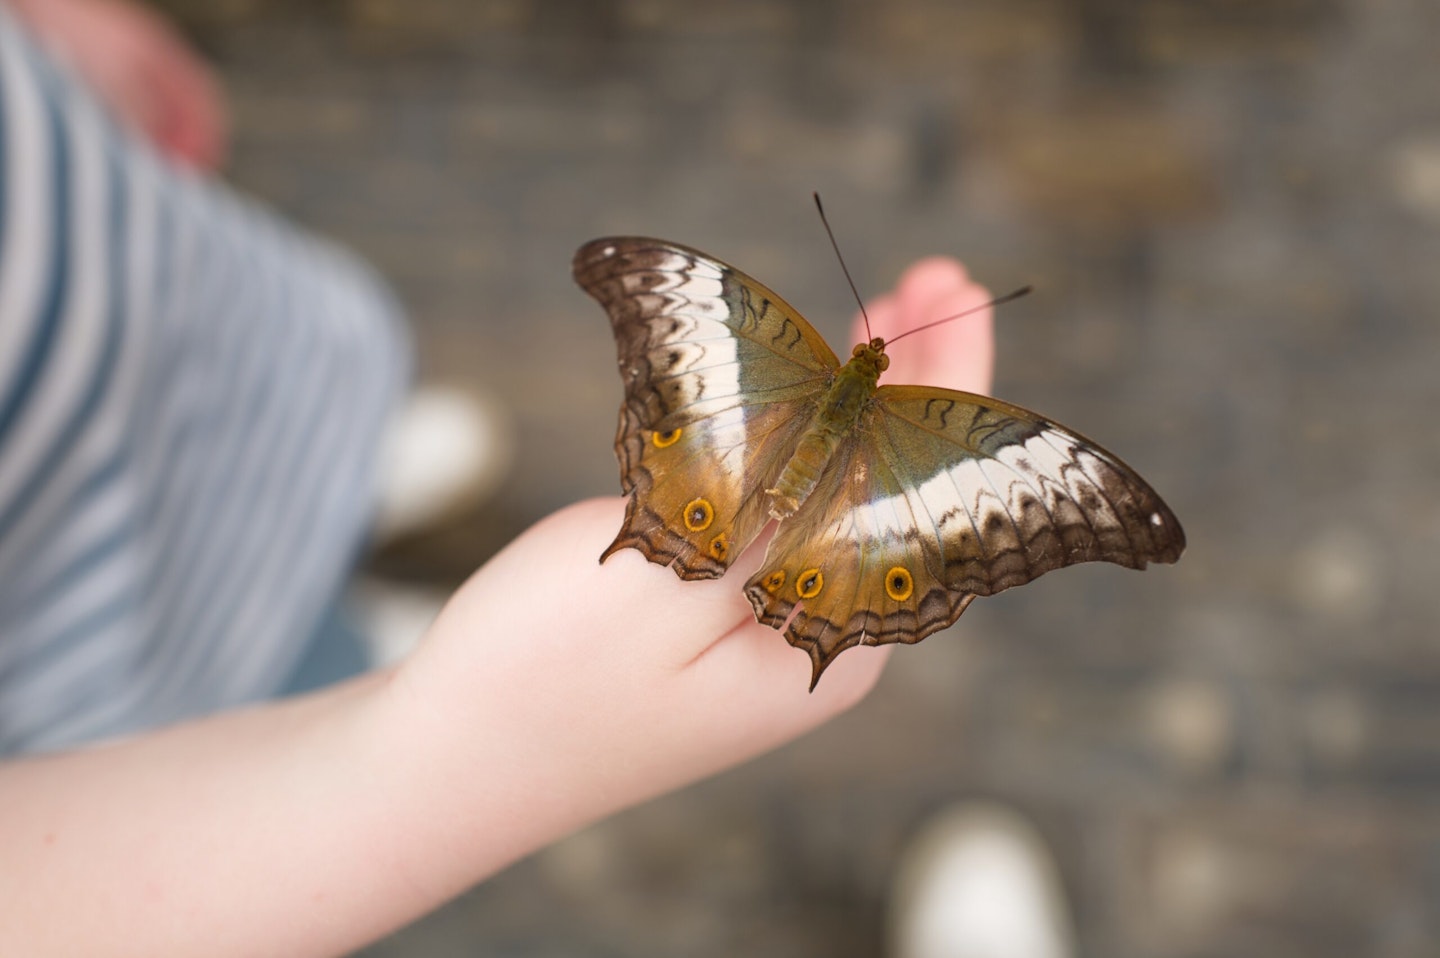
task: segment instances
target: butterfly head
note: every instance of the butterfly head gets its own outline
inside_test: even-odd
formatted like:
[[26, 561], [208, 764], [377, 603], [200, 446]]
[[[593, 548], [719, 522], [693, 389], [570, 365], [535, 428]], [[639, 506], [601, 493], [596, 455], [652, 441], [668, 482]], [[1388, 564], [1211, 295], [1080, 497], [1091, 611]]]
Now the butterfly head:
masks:
[[853, 349], [849, 366], [865, 371], [867, 378], [878, 381], [879, 374], [885, 371], [891, 362], [888, 356], [884, 351], [886, 344], [882, 338], [876, 337], [865, 343], [857, 344]]

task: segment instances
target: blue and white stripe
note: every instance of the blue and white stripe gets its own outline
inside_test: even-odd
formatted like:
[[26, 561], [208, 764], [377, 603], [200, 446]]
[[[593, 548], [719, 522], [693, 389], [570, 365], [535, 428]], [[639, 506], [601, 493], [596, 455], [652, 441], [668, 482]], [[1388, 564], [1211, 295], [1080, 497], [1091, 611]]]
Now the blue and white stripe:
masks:
[[392, 301], [361, 266], [206, 179], [175, 169], [112, 123], [81, 86], [44, 56], [0, 10], [0, 753], [45, 749], [138, 729], [270, 695], [293, 669], [353, 558], [367, 516], [379, 430], [402, 385], [408, 353]]

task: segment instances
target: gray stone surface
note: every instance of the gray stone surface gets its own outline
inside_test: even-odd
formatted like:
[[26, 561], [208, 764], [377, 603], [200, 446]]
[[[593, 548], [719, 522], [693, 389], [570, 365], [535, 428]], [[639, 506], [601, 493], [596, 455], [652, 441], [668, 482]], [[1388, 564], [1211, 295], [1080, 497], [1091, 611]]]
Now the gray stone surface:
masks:
[[974, 606], [954, 630], [899, 653], [872, 699], [822, 732], [747, 767], [615, 818], [522, 863], [367, 956], [877, 955], [888, 876], [906, 837], [930, 810], [969, 796], [1003, 799], [1033, 816], [1056, 849], [1087, 954], [1099, 956], [1414, 956], [1440, 954], [1440, 291], [1440, 7], [1422, 0], [815, 2], [336, 0], [322, 3], [168, 0], [164, 4], [217, 60], [232, 90], [237, 133], [233, 178], [287, 213], [360, 249], [392, 279], [414, 311], [423, 376], [480, 387], [506, 404], [520, 435], [518, 469], [496, 503], [445, 540], [388, 560], [392, 572], [452, 581], [526, 524], [566, 502], [618, 489], [610, 445], [619, 390], [606, 321], [567, 277], [572, 249], [603, 232], [646, 232], [699, 246], [759, 276], [840, 339], [852, 306], [808, 200], [821, 190], [861, 290], [879, 292], [916, 256], [953, 252], [996, 291], [1034, 282], [1037, 294], [1002, 311], [997, 394], [1051, 414], [1112, 446], [1154, 482], [1187, 526], [1191, 549], [1180, 565], [1139, 575], [1108, 567], [1075, 568]]

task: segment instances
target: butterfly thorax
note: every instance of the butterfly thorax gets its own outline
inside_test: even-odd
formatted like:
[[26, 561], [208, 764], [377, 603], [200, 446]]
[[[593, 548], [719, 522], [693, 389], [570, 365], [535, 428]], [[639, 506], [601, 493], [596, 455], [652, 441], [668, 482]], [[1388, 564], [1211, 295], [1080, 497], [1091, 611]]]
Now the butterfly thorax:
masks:
[[858, 426], [877, 390], [879, 375], [890, 365], [883, 339], [875, 338], [854, 348], [851, 359], [838, 370], [816, 408], [813, 420], [803, 434], [773, 488], [765, 490], [770, 497], [770, 515], [776, 519], [784, 519], [793, 514], [814, 489], [844, 438]]

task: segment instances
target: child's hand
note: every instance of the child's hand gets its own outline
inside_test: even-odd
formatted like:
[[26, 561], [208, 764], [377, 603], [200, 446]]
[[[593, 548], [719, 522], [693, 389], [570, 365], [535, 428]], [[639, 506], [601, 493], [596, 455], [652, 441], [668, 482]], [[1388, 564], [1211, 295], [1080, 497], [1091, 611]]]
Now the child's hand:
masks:
[[[764, 545], [758, 542], [719, 580], [686, 582], [632, 550], [621, 551], [602, 566], [596, 560], [620, 527], [625, 502], [606, 498], [569, 507], [534, 526], [473, 576], [448, 604], [415, 657], [404, 665], [391, 689], [431, 717], [425, 733], [433, 771], [449, 784], [474, 783], [481, 795], [456, 794], [475, 810], [477, 837], [510, 841], [507, 857], [516, 857], [589, 820], [729, 767], [795, 738], [856, 703], [874, 686], [890, 650], [863, 646], [842, 654], [813, 694], [808, 693], [811, 663], [775, 630], [758, 624], [740, 586], [758, 565]], [[988, 310], [913, 336], [896, 346], [885, 382], [941, 385], [975, 391], [988, 390], [993, 353], [991, 317]], [[953, 260], [933, 258], [911, 267], [895, 291], [870, 306], [871, 331], [886, 338], [984, 302], [987, 296]]]

